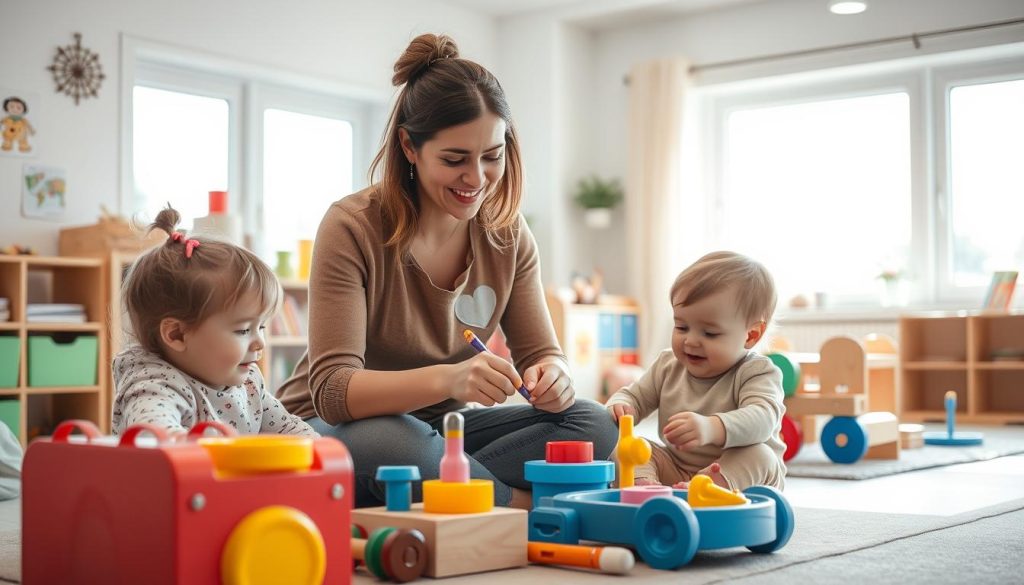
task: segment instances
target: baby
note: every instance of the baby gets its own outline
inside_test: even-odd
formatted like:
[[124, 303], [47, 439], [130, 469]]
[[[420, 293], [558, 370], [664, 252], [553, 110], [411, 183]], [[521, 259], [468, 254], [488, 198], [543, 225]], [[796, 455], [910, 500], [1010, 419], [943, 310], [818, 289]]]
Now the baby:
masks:
[[674, 318], [671, 350], [664, 350], [638, 381], [617, 391], [605, 405], [617, 422], [622, 415], [631, 414], [638, 422], [656, 410], [659, 414], [660, 439], [669, 447], [654, 445], [650, 462], [635, 469], [636, 485], [663, 484], [684, 487], [695, 474], [706, 474], [722, 487], [742, 490], [753, 485], [767, 485], [783, 489], [786, 470], [782, 458], [784, 445], [780, 438], [780, 424], [784, 409], [780, 370], [767, 358], [751, 351], [763, 336], [777, 304], [773, 278], [761, 264], [734, 252], [714, 252], [701, 258], [677, 276], [670, 293]]

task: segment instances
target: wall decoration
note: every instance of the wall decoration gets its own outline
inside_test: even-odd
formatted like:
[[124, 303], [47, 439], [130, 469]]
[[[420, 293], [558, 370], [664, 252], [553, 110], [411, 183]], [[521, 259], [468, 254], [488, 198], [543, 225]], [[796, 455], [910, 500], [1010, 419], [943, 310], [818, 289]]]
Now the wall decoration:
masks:
[[65, 94], [74, 98], [77, 106], [81, 97], [97, 97], [99, 88], [105, 76], [102, 71], [98, 55], [81, 46], [82, 35], [74, 32], [75, 44], [64, 47], [58, 47], [53, 63], [47, 68], [52, 72], [54, 80], [57, 85], [56, 92]]
[[0, 103], [2, 107], [0, 114], [0, 132], [2, 132], [2, 142], [0, 142], [0, 155], [20, 157], [34, 157], [37, 151], [35, 138], [36, 130], [34, 121], [38, 119], [37, 107], [40, 101], [35, 93], [0, 88]]
[[65, 169], [25, 164], [23, 168], [22, 195], [22, 215], [27, 218], [50, 219], [59, 219], [63, 217], [66, 207], [67, 184]]

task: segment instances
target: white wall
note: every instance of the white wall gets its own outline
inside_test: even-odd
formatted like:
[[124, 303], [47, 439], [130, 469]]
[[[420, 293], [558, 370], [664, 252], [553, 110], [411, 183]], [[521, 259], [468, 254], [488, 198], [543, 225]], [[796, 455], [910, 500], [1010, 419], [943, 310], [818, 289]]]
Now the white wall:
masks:
[[[625, 177], [627, 154], [627, 89], [622, 80], [634, 64], [661, 57], [684, 56], [698, 64], [787, 52], [1023, 17], [1024, 3], [1019, 0], [903, 0], [896, 2], [872, 2], [869, 10], [861, 15], [842, 17], [828, 13], [825, 0], [790, 0], [759, 3], [593, 33], [589, 41], [579, 43], [579, 34], [566, 24], [548, 24], [548, 45], [576, 47], [564, 52], [558, 71], [566, 75], [561, 93], [526, 74], [502, 78], [510, 94], [532, 93], [534, 99], [571, 102], [572, 118], [586, 122], [551, 125], [547, 119], [536, 119], [530, 109], [515, 109], [520, 127], [533, 130], [531, 147], [539, 150], [526, 156], [547, 157], [570, 152], [578, 161], [571, 166], [564, 164], [551, 172], [561, 173], [552, 180], [570, 189], [544, 194], [543, 204], [552, 207], [552, 217], [566, 217], [574, 225], [550, 231], [552, 247], [576, 250], [571, 257], [563, 259], [562, 274], [572, 269], [588, 270], [595, 265], [604, 267], [609, 291], [632, 294], [627, 277], [624, 234], [621, 206], [614, 229], [596, 232], [582, 226], [577, 208], [566, 202], [579, 175], [595, 172], [607, 177]], [[802, 59], [704, 74], [698, 81], [710, 82], [783, 73], [915, 54], [912, 48], [907, 46], [870, 51], [852, 51], [814, 59]], [[1024, 40], [1024, 26], [981, 35], [968, 33], [924, 43], [924, 51]], [[532, 41], [508, 37], [502, 24], [498, 60], [505, 72], [515, 63], [535, 68], [536, 64], [520, 52]], [[559, 282], [565, 278], [548, 270], [548, 282]], [[534, 199], [533, 214], [543, 213], [541, 202]], [[549, 184], [534, 171], [530, 182]], [[565, 238], [574, 237], [575, 247]], [[575, 74], [588, 70], [594, 75]], [[543, 167], [530, 170], [547, 172]]]
[[[412, 37], [423, 32], [447, 32], [457, 40], [464, 55], [492, 68], [496, 56], [494, 19], [434, 0], [395, 0], [387, 2], [345, 2], [338, 0], [215, 0], [88, 0], [35, 0], [18, 2], [3, 0], [4, 34], [0, 35], [0, 87], [33, 92], [42, 98], [31, 111], [37, 130], [38, 156], [32, 159], [0, 157], [0, 245], [15, 243], [30, 245], [45, 253], [55, 253], [59, 227], [93, 223], [102, 205], [119, 210], [119, 41], [121, 33], [266, 67], [389, 94], [392, 65]], [[106, 77], [98, 97], [84, 100], [77, 107], [70, 98], [56, 94], [50, 72], [46, 70], [57, 48], [73, 42], [72, 33], [83, 33], [83, 45], [98, 54]], [[21, 167], [25, 162], [61, 167], [67, 171], [69, 192], [66, 218], [60, 223], [25, 219], [20, 216]]]

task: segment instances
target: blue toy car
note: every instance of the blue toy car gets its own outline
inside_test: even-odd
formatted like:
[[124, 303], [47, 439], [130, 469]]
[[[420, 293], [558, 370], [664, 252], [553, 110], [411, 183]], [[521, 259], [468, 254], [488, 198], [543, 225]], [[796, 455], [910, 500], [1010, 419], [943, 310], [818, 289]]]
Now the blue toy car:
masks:
[[653, 497], [638, 505], [620, 502], [620, 490], [608, 489], [565, 493], [544, 499], [529, 515], [529, 540], [576, 545], [581, 539], [635, 547], [643, 561], [653, 568], [671, 570], [688, 564], [698, 550], [720, 549], [743, 546], [756, 553], [769, 553], [781, 549], [791, 537], [794, 527], [794, 515], [791, 507], [779, 490], [765, 486], [753, 486], [742, 492], [751, 502], [738, 505], [691, 508], [688, 502], [688, 491], [674, 489], [672, 497]]

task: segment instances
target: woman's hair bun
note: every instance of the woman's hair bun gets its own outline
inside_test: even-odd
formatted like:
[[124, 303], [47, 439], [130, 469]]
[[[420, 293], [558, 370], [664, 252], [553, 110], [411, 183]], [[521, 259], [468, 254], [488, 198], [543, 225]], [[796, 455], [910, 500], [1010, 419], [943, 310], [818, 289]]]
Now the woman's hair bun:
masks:
[[412, 40], [394, 66], [394, 74], [391, 81], [395, 87], [406, 83], [425, 72], [435, 61], [442, 59], [454, 59], [459, 57], [458, 46], [452, 38], [444, 34], [438, 35], [427, 33], [418, 36]]

